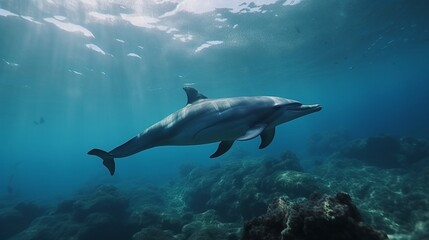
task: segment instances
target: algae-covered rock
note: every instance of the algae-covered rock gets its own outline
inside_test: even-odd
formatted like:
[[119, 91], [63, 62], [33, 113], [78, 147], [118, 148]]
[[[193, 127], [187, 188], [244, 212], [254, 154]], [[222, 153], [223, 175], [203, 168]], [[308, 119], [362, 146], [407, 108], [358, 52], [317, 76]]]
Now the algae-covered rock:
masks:
[[393, 137], [387, 136], [380, 136], [378, 137], [372, 137], [364, 139], [360, 139], [355, 141], [348, 147], [342, 151], [342, 156], [349, 158], [355, 158], [375, 166], [382, 167], [400, 167], [401, 165], [398, 158], [399, 158], [400, 150], [401, 145], [399, 140]]
[[[311, 183], [312, 180], [319, 181], [318, 179], [314, 179], [302, 172], [303, 170], [296, 155], [289, 151], [287, 151], [279, 158], [268, 157], [260, 159], [232, 159], [208, 169], [194, 168], [184, 177], [182, 183], [185, 190], [183, 198], [186, 205], [189, 209], [195, 213], [200, 213], [212, 209], [216, 210], [218, 214], [223, 221], [239, 221], [243, 218], [248, 220], [252, 217], [257, 216], [265, 212], [269, 202], [273, 197], [290, 194], [290, 197], [296, 197], [307, 196], [312, 192], [321, 188], [315, 183]], [[289, 171], [297, 173], [281, 177], [279, 175]]]
[[[429, 226], [428, 222], [429, 160], [427, 141], [413, 138], [376, 137], [353, 141], [345, 148], [323, 159], [318, 165], [308, 171], [303, 170], [296, 155], [289, 151], [278, 157], [255, 158], [243, 155], [229, 159], [221, 160], [215, 165], [207, 167], [185, 166], [181, 169], [181, 178], [165, 187], [137, 185], [126, 194], [119, 191], [117, 187], [104, 185], [61, 203], [47, 215], [36, 218], [25, 226], [17, 224], [21, 230], [1, 228], [20, 218], [12, 219], [21, 211], [31, 212], [23, 205], [15, 209], [7, 208], [0, 211], [0, 223], [5, 216], [11, 217], [5, 225], [0, 224], [0, 234], [9, 234], [9, 240], [38, 240], [69, 239], [82, 240], [102, 238], [106, 240], [123, 239], [173, 239], [177, 240], [208, 239], [239, 239], [242, 235], [244, 239], [386, 239], [385, 235], [368, 227], [367, 223], [377, 229], [381, 229], [394, 239], [426, 239]], [[342, 191], [348, 192], [353, 199], [353, 204], [347, 194], [325, 195]], [[385, 161], [393, 159], [396, 165], [388, 165]], [[385, 149], [387, 154], [376, 153], [381, 149]], [[244, 221], [248, 221], [242, 234]], [[322, 194], [310, 194], [316, 191]]]
[[129, 204], [128, 199], [121, 194], [116, 187], [108, 185], [101, 185], [93, 194], [83, 197], [82, 199], [76, 200], [73, 204], [73, 214], [75, 218], [79, 221], [83, 221], [89, 214], [94, 213], [107, 213], [111, 215], [119, 218], [123, 218], [126, 214], [126, 210]]
[[412, 240], [418, 240], [429, 239], [429, 219], [425, 220], [427, 221], [418, 221], [415, 225], [415, 227], [413, 231], [413, 235], [411, 239]]
[[342, 158], [341, 156], [336, 156], [325, 161], [325, 163], [317, 167], [312, 173], [322, 179], [324, 179], [325, 185], [329, 185], [331, 190], [336, 191], [346, 191], [353, 197], [354, 201], [359, 208], [365, 220], [377, 229], [381, 229], [390, 235], [408, 235], [408, 239], [414, 230], [416, 222], [425, 221], [425, 214], [429, 208], [429, 202], [427, 201], [429, 189], [428, 180], [429, 167], [425, 167], [427, 164], [427, 159], [422, 159], [418, 163], [414, 163], [412, 168], [403, 169], [403, 168], [388, 169], [371, 166], [355, 159]]
[[299, 162], [299, 160], [297, 156], [291, 151], [286, 151], [279, 157], [281, 158], [272, 158], [268, 157], [264, 158], [262, 162], [261, 167], [263, 167], [265, 171], [264, 172], [268, 175], [277, 171], [287, 171], [285, 170], [298, 171], [303, 172], [303, 169]]
[[11, 238], [11, 240], [45, 240], [64, 239], [77, 238], [81, 225], [75, 222], [72, 216], [67, 214], [58, 214], [54, 215], [49, 215], [40, 217], [34, 220], [28, 228]]
[[79, 240], [107, 239], [129, 239], [131, 236], [130, 229], [126, 226], [126, 222], [122, 222], [121, 220], [110, 214], [106, 213], [96, 212], [97, 213], [92, 213], [86, 217], [84, 225], [82, 224], [77, 235]]
[[242, 239], [249, 240], [257, 239], [272, 240], [270, 239], [298, 240], [302, 239], [315, 240], [335, 239], [342, 240], [358, 240], [362, 239], [375, 240], [383, 240], [388, 239], [386, 234], [380, 231], [376, 231], [364, 223], [358, 210], [351, 200], [350, 196], [344, 193], [339, 193], [334, 196], [315, 194], [306, 202], [298, 203], [286, 202], [283, 198], [278, 198], [270, 207], [267, 213], [250, 221], [245, 224], [244, 231]]
[[370, 137], [353, 141], [341, 151], [340, 156], [347, 158], [353, 158], [358, 159], [368, 164], [379, 167], [386, 168], [400, 168], [407, 167], [422, 159], [429, 157], [429, 145], [428, 141], [422, 139], [408, 138], [397, 138], [390, 136], [378, 136], [376, 137]]
[[102, 239], [107, 240], [126, 239], [130, 239], [133, 233], [137, 232], [136, 226], [128, 221], [128, 199], [121, 194], [116, 187], [105, 185], [99, 187], [91, 193], [86, 195], [82, 195], [77, 199], [64, 201], [59, 204], [54, 212], [48, 215], [39, 217], [32, 221], [30, 226], [23, 231], [13, 237], [11, 240], [47, 240], [68, 239], [85, 240]]
[[194, 216], [194, 221], [183, 226], [182, 231], [184, 237], [188, 240], [205, 239], [209, 240], [226, 239], [239, 239], [240, 231], [240, 223], [224, 223], [219, 220], [219, 217], [214, 210], [209, 210], [205, 212], [198, 214]]
[[202, 239], [207, 240], [211, 240], [228, 239], [228, 235], [223, 231], [223, 229], [218, 227], [214, 225], [212, 225], [202, 228], [195, 232], [186, 239], [189, 240], [200, 240]]
[[264, 188], [265, 192], [279, 192], [291, 198], [308, 197], [315, 191], [323, 191], [324, 189], [322, 182], [324, 181], [308, 173], [293, 171], [283, 171], [285, 172], [280, 172], [267, 178]]
[[42, 215], [46, 210], [32, 203], [20, 203], [11, 208], [0, 209], [0, 239], [6, 239], [20, 232], [29, 226], [32, 221], [37, 217]]
[[132, 240], [177, 240], [172, 234], [172, 233], [168, 231], [164, 231], [156, 228], [150, 227], [148, 228], [144, 228], [140, 231], [134, 234], [132, 238]]

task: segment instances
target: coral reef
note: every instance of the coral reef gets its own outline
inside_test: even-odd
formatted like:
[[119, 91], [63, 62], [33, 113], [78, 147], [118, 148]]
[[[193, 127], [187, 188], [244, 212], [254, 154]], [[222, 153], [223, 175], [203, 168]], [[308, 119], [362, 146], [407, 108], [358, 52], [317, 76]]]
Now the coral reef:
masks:
[[364, 139], [360, 139], [350, 142], [346, 147], [330, 157], [325, 159], [324, 163], [320, 165], [310, 173], [323, 179], [332, 191], [345, 191], [351, 195], [366, 221], [376, 228], [385, 231], [391, 239], [406, 239], [417, 238], [429, 230], [425, 224], [429, 219], [429, 203], [428, 199], [429, 187], [427, 183], [429, 179], [429, 145], [426, 140], [409, 138], [396, 138], [389, 136], [381, 136]]
[[[337, 158], [332, 158], [324, 164], [315, 169], [313, 173], [323, 179], [330, 187], [331, 191], [344, 191], [349, 193], [353, 198], [365, 218], [370, 224], [378, 229], [382, 229], [389, 234], [405, 234], [413, 231], [419, 221], [426, 221], [428, 217], [421, 213], [428, 213], [429, 209], [429, 203], [427, 200], [429, 188], [425, 181], [428, 181], [429, 168], [422, 167], [414, 170], [396, 169], [382, 169], [366, 165], [359, 161], [351, 159]], [[427, 164], [428, 159], [422, 160]]]
[[392, 168], [407, 167], [417, 162], [422, 159], [429, 157], [429, 144], [426, 140], [410, 138], [397, 138], [390, 136], [377, 136], [353, 141], [340, 152], [340, 157], [357, 159], [371, 165], [384, 168]]
[[190, 240], [203, 239], [211, 240], [222, 239], [231, 239], [229, 240], [239, 239], [240, 230], [241, 224], [237, 223], [222, 223], [214, 210], [209, 210], [205, 212], [196, 215], [191, 223], [187, 224], [183, 226], [182, 231], [186, 239]]
[[144, 228], [140, 230], [140, 231], [133, 235], [132, 240], [174, 240], [176, 239], [171, 232], [167, 231], [164, 231], [157, 228], [151, 227], [147, 227], [149, 228]]
[[338, 193], [334, 196], [322, 195], [316, 193], [312, 195], [308, 201], [300, 203], [295, 203], [286, 201], [282, 198], [278, 198], [269, 208], [267, 213], [250, 221], [245, 223], [242, 240], [275, 240], [279, 239], [288, 240], [297, 240], [301, 239], [316, 240], [332, 239], [351, 240], [367, 239], [368, 240], [384, 240], [389, 238], [382, 232], [374, 230], [364, 223], [359, 212], [348, 194], [342, 193]]
[[218, 165], [213, 167], [208, 171], [204, 169], [196, 168], [191, 171], [183, 179], [178, 188], [182, 191], [184, 188], [183, 198], [186, 205], [192, 212], [198, 213], [212, 209], [216, 210], [221, 218], [225, 221], [237, 221], [243, 219], [249, 219], [264, 213], [270, 200], [276, 197], [286, 195], [291, 198], [302, 197], [308, 197], [313, 191], [323, 191], [323, 181], [303, 172], [296, 155], [290, 152], [286, 152], [279, 158], [253, 159], [235, 159], [227, 160], [222, 166]]
[[46, 216], [42, 216], [34, 220], [28, 228], [11, 238], [14, 240], [25, 240], [29, 239], [33, 240], [68, 239], [78, 239], [82, 240], [97, 239], [129, 239], [136, 230], [136, 226], [128, 223], [127, 219], [128, 213], [127, 214], [128, 200], [121, 195], [117, 188], [107, 185], [103, 185], [91, 194], [83, 196], [77, 200], [64, 201], [58, 205], [56, 209]]
[[35, 205], [31, 203], [20, 203], [11, 208], [4, 208], [0, 210], [0, 239], [6, 239], [22, 231], [27, 228], [34, 219], [41, 215], [45, 213], [45, 209]]
[[[314, 158], [324, 159], [311, 169], [304, 171], [296, 155], [288, 150], [279, 157], [265, 157], [256, 159], [243, 154], [219, 161], [215, 165], [204, 167], [185, 165], [180, 168], [178, 179], [166, 186], [140, 185], [134, 186], [128, 183], [121, 186], [103, 185], [88, 189], [74, 197], [49, 208], [29, 203], [21, 203], [14, 206], [5, 203], [0, 210], [0, 240], [30, 240], [73, 239], [78, 240], [101, 239], [189, 240], [200, 239], [209, 240], [268, 239], [378, 239], [413, 240], [428, 238], [429, 226], [429, 149], [428, 141], [421, 139], [378, 136], [331, 144], [344, 147], [332, 153], [322, 152]], [[346, 137], [326, 137], [326, 139], [345, 141]], [[324, 140], [315, 145], [322, 146], [329, 141]]]

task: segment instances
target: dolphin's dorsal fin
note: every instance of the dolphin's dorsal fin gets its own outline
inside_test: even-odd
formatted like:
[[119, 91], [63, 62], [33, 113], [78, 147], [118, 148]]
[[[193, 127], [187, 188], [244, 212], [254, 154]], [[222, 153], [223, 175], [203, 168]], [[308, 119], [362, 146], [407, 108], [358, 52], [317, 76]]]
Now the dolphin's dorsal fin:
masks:
[[200, 93], [194, 88], [187, 86], [183, 87], [183, 88], [187, 95], [187, 104], [191, 104], [199, 100], [203, 99], [207, 99], [207, 97]]

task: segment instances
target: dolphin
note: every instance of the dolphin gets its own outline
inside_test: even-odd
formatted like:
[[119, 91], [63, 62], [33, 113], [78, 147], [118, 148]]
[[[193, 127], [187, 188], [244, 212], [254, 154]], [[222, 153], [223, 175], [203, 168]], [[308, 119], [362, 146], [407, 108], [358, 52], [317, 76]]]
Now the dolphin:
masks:
[[115, 171], [115, 163], [114, 158], [123, 158], [154, 147], [172, 145], [196, 145], [220, 142], [217, 149], [209, 158], [219, 157], [228, 151], [236, 140], [241, 141], [249, 140], [260, 136], [261, 140], [259, 149], [265, 148], [273, 141], [276, 126], [308, 114], [322, 110], [320, 104], [305, 105], [295, 100], [271, 96], [259, 96], [210, 99], [200, 93], [194, 88], [187, 86], [183, 88], [187, 95], [187, 105], [154, 124], [130, 140], [108, 152], [98, 149], [93, 149], [88, 152], [89, 155], [95, 155], [101, 158], [112, 176]]

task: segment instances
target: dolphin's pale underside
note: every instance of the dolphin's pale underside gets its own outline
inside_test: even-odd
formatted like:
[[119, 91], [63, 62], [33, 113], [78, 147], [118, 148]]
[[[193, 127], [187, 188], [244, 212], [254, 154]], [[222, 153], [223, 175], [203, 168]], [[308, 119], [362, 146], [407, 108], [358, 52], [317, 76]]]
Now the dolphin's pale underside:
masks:
[[114, 158], [120, 158], [129, 156], [144, 150], [158, 146], [177, 145], [196, 145], [220, 142], [216, 151], [209, 157], [214, 158], [220, 156], [229, 150], [236, 140], [243, 141], [249, 140], [261, 136], [260, 150], [266, 147], [273, 141], [276, 126], [308, 114], [322, 110], [319, 104], [309, 105], [304, 105], [297, 101], [278, 97], [266, 96], [238, 97], [214, 99], [209, 99], [191, 87], [184, 87], [188, 100], [186, 106], [156, 123], [125, 143], [108, 152], [98, 149], [92, 149], [87, 153], [101, 158], [112, 176], [115, 171], [115, 165]]

